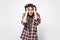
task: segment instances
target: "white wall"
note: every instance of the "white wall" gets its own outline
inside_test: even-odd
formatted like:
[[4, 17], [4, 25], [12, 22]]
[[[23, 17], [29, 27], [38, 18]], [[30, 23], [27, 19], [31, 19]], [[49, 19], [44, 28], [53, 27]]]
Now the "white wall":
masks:
[[22, 13], [24, 12], [24, 5], [28, 3], [32, 3], [36, 5], [37, 7], [37, 11], [40, 13], [41, 17], [41, 24], [36, 28], [38, 28], [37, 32], [38, 30], [38, 36], [39, 40], [60, 40], [60, 0], [0, 0], [0, 40], [22, 40], [19, 38], [21, 34], [23, 29], [23, 24], [22, 26], [20, 22], [21, 22]]

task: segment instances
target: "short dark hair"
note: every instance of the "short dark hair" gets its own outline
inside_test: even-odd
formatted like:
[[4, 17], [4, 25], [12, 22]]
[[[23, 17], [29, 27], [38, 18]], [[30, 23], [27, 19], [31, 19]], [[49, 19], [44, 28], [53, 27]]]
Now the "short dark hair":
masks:
[[25, 7], [25, 12], [27, 7], [33, 7], [31, 8], [35, 7], [35, 11], [37, 11], [37, 10], [36, 6], [30, 3], [28, 4], [26, 4]]

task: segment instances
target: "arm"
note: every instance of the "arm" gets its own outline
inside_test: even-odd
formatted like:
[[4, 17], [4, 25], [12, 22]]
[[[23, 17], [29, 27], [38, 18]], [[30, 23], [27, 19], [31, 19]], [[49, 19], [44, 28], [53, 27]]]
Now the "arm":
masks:
[[27, 16], [28, 15], [24, 13], [22, 17], [21, 24], [23, 24], [25, 27], [27, 24], [27, 19], [26, 21]]
[[25, 26], [27, 25], [27, 20], [28, 8], [26, 8], [26, 10], [22, 17], [22, 19], [21, 23]]
[[41, 19], [39, 14], [37, 12], [35, 15], [34, 21], [34, 25], [36, 25], [36, 26], [40, 24], [41, 23]]
[[34, 25], [36, 25], [36, 26], [40, 24], [41, 23], [41, 19], [39, 14], [35, 11], [35, 6], [34, 9], [34, 17], [35, 15], [34, 20]]

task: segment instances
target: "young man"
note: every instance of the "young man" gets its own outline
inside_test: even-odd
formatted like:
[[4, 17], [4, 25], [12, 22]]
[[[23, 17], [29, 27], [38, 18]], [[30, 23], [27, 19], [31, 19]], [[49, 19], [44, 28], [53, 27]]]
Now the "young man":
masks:
[[23, 39], [21, 40], [38, 40], [37, 30], [37, 26], [41, 23], [41, 19], [39, 14], [36, 12], [37, 10], [36, 6], [32, 4], [29, 4], [25, 5], [25, 13], [23, 13], [22, 20], [21, 22], [24, 26], [22, 33], [20, 37], [21, 38]]

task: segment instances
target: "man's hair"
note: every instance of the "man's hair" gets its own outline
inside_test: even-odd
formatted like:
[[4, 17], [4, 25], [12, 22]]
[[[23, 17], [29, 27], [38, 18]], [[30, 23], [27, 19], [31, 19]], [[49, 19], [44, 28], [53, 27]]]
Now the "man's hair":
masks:
[[25, 10], [26, 12], [26, 8], [31, 7], [33, 7], [31, 8], [35, 7], [35, 11], [37, 11], [37, 10], [36, 6], [30, 3], [28, 4], [25, 5]]

